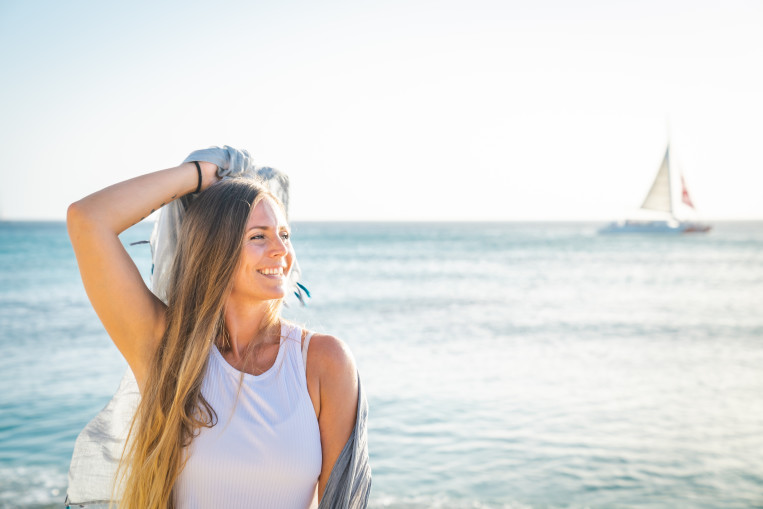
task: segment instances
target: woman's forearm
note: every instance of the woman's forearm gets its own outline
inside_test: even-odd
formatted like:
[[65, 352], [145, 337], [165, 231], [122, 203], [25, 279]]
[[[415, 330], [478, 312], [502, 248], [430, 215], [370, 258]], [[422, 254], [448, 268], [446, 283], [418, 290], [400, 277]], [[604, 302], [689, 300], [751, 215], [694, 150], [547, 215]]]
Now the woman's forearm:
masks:
[[[95, 222], [113, 232], [118, 234], [140, 221], [166, 204], [184, 195], [196, 191], [198, 184], [198, 173], [194, 162], [188, 162], [176, 167], [147, 174], [112, 185], [85, 197], [70, 206], [68, 214], [68, 222], [85, 220]], [[202, 178], [201, 189], [205, 189], [217, 180], [216, 173], [217, 168], [213, 163], [199, 162]]]

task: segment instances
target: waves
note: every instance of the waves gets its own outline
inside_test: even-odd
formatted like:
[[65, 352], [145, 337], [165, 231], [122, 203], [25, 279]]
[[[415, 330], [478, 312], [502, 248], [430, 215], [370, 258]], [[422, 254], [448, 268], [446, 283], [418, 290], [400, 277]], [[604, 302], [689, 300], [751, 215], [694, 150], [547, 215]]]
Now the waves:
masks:
[[[763, 284], [763, 229], [758, 224], [719, 226], [711, 235], [689, 239], [596, 237], [590, 224], [365, 224], [297, 223], [292, 236], [312, 298], [306, 308], [288, 307], [287, 317], [346, 340], [355, 355], [370, 401], [369, 440], [374, 479], [371, 508], [461, 508], [706, 507], [747, 507], [763, 505], [763, 472], [759, 451], [763, 450], [763, 341], [763, 318], [758, 311]], [[125, 366], [88, 305], [61, 225], [28, 226], [17, 248], [4, 236], [0, 260], [0, 412], [0, 507], [60, 507], [74, 437], [115, 391]], [[145, 277], [151, 269], [145, 245], [128, 248]], [[128, 231], [124, 243], [148, 237], [147, 226]]]

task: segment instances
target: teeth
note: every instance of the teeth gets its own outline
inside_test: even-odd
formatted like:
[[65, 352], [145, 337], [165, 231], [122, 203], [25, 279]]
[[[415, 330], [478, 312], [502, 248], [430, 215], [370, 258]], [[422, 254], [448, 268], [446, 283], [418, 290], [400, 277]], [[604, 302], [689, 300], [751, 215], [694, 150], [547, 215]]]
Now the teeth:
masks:
[[282, 267], [278, 267], [276, 268], [271, 268], [261, 269], [257, 271], [261, 273], [261, 274], [266, 275], [283, 275], [283, 269]]

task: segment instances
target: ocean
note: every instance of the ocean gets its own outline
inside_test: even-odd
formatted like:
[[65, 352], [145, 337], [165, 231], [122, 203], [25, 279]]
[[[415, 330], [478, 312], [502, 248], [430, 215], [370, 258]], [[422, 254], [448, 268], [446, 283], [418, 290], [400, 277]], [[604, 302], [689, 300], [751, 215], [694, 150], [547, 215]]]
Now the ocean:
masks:
[[[304, 309], [292, 301], [284, 315], [313, 329], [341, 337], [353, 351], [370, 403], [369, 442], [373, 479], [370, 507], [399, 509], [673, 507], [722, 508], [763, 508], [763, 222], [718, 223], [707, 236], [599, 236], [595, 223], [333, 223], [299, 222], [293, 224], [293, 241], [311, 298]], [[88, 303], [63, 222], [0, 222], [0, 508], [63, 507], [72, 447], [80, 430], [109, 401], [126, 367]], [[149, 246], [128, 244], [148, 238], [152, 224], [140, 223], [121, 237], [146, 280], [151, 266]]]

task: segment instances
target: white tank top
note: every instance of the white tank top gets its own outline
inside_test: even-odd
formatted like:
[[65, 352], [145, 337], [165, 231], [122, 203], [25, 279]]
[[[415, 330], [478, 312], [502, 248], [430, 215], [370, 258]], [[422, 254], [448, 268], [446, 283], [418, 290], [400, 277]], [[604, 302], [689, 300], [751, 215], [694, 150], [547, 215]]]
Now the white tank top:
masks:
[[317, 481], [320, 473], [322, 455], [318, 423], [313, 405], [307, 390], [305, 367], [306, 348], [309, 338], [305, 342], [305, 350], [301, 351], [301, 329], [284, 323], [278, 353], [272, 368], [260, 375], [245, 374], [241, 384], [241, 373], [226, 361], [216, 347], [212, 347], [201, 392], [217, 414], [218, 422], [211, 428], [203, 428], [185, 451], [187, 461], [174, 488], [177, 509], [226, 508], [280, 508], [289, 509], [317, 507]]

